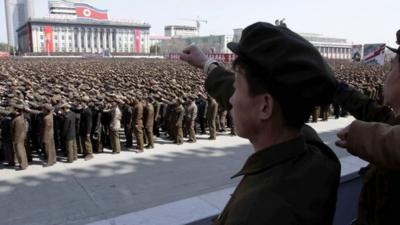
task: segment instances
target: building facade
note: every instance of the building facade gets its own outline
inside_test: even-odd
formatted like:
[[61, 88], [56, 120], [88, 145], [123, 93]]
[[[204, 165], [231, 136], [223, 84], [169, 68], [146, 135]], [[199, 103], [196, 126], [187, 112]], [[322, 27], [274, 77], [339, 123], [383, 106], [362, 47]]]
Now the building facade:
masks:
[[140, 24], [131, 22], [120, 22], [108, 20], [106, 21], [86, 20], [64, 17], [66, 18], [39, 18], [31, 19], [17, 30], [18, 36], [18, 41], [21, 53], [48, 53], [48, 54], [60, 52], [65, 53], [102, 53], [106, 52], [113, 53], [125, 53], [145, 54], [149, 53], [150, 44], [149, 41], [149, 33], [150, 25], [145, 23]]
[[18, 36], [16, 30], [25, 23], [29, 18], [33, 18], [34, 16], [33, 0], [5, 0], [5, 12], [6, 20], [7, 34], [8, 44], [13, 47], [18, 48]]
[[338, 38], [326, 37], [323, 36], [318, 34], [313, 34], [301, 33], [299, 34], [313, 44], [324, 57], [330, 59], [342, 59], [351, 60], [352, 56], [352, 44], [347, 42], [347, 40], [342, 38]]
[[[299, 33], [302, 37], [309, 41], [309, 42], [315, 46], [322, 56], [328, 59], [342, 59], [351, 60], [352, 56], [352, 49], [353, 43], [348, 43], [346, 39], [342, 38], [338, 38], [326, 37], [322, 35], [318, 34], [304, 33]], [[243, 29], [239, 28], [240, 29], [234, 29], [234, 41], [237, 42], [240, 40]]]
[[197, 28], [197, 27], [190, 26], [176, 25], [168, 25], [170, 26], [165, 26], [164, 30], [165, 32], [165, 36], [170, 37], [190, 37], [197, 36], [199, 35], [199, 31]]

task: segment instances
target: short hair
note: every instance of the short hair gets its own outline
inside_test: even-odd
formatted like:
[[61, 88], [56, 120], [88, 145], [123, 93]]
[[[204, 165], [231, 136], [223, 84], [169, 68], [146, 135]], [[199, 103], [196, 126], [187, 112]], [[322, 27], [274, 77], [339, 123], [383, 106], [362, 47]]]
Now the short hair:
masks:
[[293, 98], [288, 101], [288, 97], [281, 94], [277, 91], [273, 80], [269, 76], [269, 74], [266, 74], [265, 70], [258, 69], [259, 67], [253, 64], [247, 60], [242, 57], [238, 56], [234, 61], [232, 65], [234, 70], [242, 69], [249, 86], [249, 95], [254, 96], [261, 94], [267, 93], [271, 94], [274, 98], [279, 104], [281, 108], [285, 124], [288, 126], [300, 129], [308, 120], [315, 106], [313, 106], [303, 103], [297, 99]]

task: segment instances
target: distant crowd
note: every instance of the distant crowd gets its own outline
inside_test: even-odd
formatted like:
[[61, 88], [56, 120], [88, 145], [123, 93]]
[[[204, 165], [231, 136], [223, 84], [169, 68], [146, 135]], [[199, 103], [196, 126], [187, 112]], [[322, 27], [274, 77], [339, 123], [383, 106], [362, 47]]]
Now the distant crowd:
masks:
[[[155, 138], [165, 138], [176, 144], [195, 143], [199, 134], [208, 134], [209, 140], [215, 140], [220, 133], [235, 135], [232, 119], [227, 110], [218, 105], [215, 99], [207, 95], [204, 89], [205, 73], [178, 61], [150, 60], [102, 60], [96, 59], [86, 60], [32, 59], [30, 60], [0, 60], [0, 90], [1, 98], [0, 119], [1, 139], [0, 158], [9, 168], [26, 169], [34, 157], [38, 157], [45, 161], [44, 166], [52, 166], [58, 161], [72, 163], [79, 157], [89, 160], [93, 158], [95, 153], [100, 153], [107, 149], [114, 154], [118, 154], [123, 149], [140, 153], [155, 146]], [[346, 82], [378, 102], [382, 102], [382, 84], [385, 67], [370, 66], [342, 61], [331, 61], [330, 64], [338, 79]], [[332, 116], [336, 118], [348, 115], [337, 105], [332, 105], [316, 107], [309, 122], [325, 120]], [[124, 134], [126, 140], [121, 148], [120, 132]]]

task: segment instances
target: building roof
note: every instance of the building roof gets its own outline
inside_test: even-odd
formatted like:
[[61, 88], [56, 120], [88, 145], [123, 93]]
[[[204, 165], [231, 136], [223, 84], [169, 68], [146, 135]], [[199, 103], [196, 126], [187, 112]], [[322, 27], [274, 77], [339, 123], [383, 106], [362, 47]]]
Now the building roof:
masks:
[[171, 29], [172, 27], [176, 29], [191, 30], [197, 30], [197, 27], [192, 26], [178, 25], [168, 25], [164, 27], [165, 31], [167, 29]]
[[106, 26], [119, 27], [140, 28], [145, 28], [150, 29], [150, 24], [145, 23], [141, 23], [126, 21], [107, 20], [103, 21], [95, 20], [84, 19], [68, 18], [30, 18], [26, 23], [17, 29], [17, 32], [24, 27], [27, 23], [44, 24], [70, 25], [97, 26]]

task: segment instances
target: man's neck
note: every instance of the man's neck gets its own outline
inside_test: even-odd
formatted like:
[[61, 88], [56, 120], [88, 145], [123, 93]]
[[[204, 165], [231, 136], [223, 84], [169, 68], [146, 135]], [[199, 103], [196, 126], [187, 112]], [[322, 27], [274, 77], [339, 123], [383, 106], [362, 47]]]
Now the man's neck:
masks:
[[301, 134], [299, 129], [296, 129], [288, 127], [282, 127], [278, 128], [267, 128], [262, 131], [256, 133], [258, 134], [252, 138], [249, 138], [249, 139], [253, 146], [256, 152], [259, 151], [263, 150], [275, 145], [291, 140], [300, 136]]

